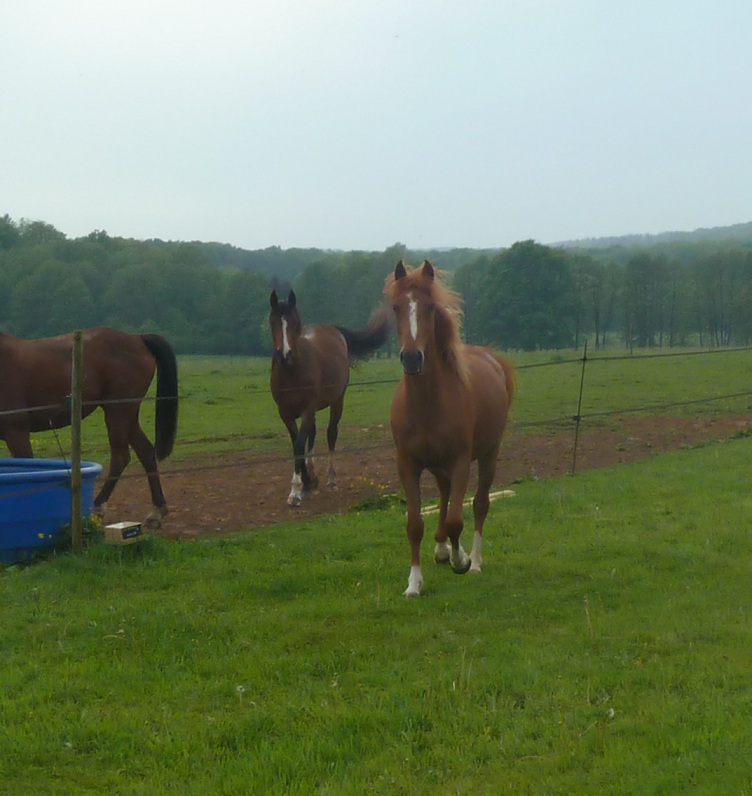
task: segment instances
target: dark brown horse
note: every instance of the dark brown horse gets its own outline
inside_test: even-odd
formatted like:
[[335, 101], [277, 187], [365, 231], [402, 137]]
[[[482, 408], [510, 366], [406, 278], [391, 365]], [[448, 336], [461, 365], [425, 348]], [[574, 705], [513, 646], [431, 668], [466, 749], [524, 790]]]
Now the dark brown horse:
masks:
[[[149, 527], [157, 527], [168, 512], [156, 464], [171, 453], [176, 435], [178, 402], [177, 362], [170, 344], [163, 337], [153, 334], [132, 334], [110, 328], [100, 327], [84, 331], [82, 360], [83, 416], [90, 415], [99, 405], [103, 408], [110, 446], [110, 469], [94, 502], [95, 511], [104, 515], [107, 502], [121, 474], [129, 462], [131, 446], [147, 474], [154, 508], [145, 522]], [[71, 391], [73, 334], [37, 340], [25, 340], [0, 332], [0, 439], [5, 440], [12, 457], [33, 457], [30, 433], [68, 426], [71, 420], [68, 401]], [[140, 406], [157, 370], [157, 390], [155, 432], [156, 449], [145, 435], [139, 423]]]
[[[499, 449], [514, 389], [514, 371], [508, 362], [487, 348], [464, 345], [459, 336], [460, 298], [446, 287], [440, 275], [427, 260], [420, 269], [408, 269], [401, 260], [387, 280], [385, 292], [395, 314], [403, 374], [391, 405], [391, 430], [396, 447], [398, 471], [407, 499], [407, 534], [411, 549], [411, 567], [405, 596], [419, 596], [423, 581], [420, 562], [420, 547], [424, 529], [421, 507], [420, 477], [425, 468], [432, 473], [439, 487], [440, 499], [435, 558], [438, 563], [450, 562], [454, 572], [480, 571], [482, 531], [489, 507], [489, 490], [494, 478]], [[475, 529], [471, 554], [467, 556], [460, 543], [460, 535], [463, 529], [463, 500], [468, 484], [471, 462], [478, 460], [478, 483], [473, 502], [474, 525]]]
[[390, 324], [388, 313], [383, 306], [376, 309], [365, 328], [355, 331], [327, 324], [302, 325], [294, 292], [290, 291], [287, 300], [280, 300], [273, 290], [269, 299], [271, 308], [269, 318], [273, 342], [273, 355], [271, 373], [271, 390], [281, 418], [289, 433], [293, 445], [294, 467], [290, 492], [287, 501], [290, 506], [299, 506], [303, 497], [308, 497], [318, 483], [314, 468], [313, 451], [316, 433], [316, 412], [329, 406], [329, 421], [327, 430], [328, 456], [328, 486], [336, 490], [336, 474], [334, 454], [351, 363], [372, 353], [385, 343], [389, 336]]

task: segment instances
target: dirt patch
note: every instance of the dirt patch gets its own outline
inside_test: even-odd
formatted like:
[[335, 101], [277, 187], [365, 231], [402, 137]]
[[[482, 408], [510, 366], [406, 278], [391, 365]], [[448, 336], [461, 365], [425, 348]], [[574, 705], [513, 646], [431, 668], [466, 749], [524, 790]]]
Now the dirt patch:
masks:
[[[373, 429], [368, 430], [369, 446], [358, 449], [358, 430], [343, 429], [337, 458], [338, 490], [330, 491], [324, 486], [295, 510], [286, 505], [292, 468], [292, 460], [277, 456], [254, 456], [250, 454], [208, 455], [162, 465], [163, 486], [171, 509], [159, 534], [167, 538], [185, 539], [257, 528], [281, 522], [349, 511], [354, 506], [378, 499], [382, 495], [400, 492], [391, 441], [385, 429], [382, 441], [373, 443]], [[752, 420], [734, 414], [699, 418], [663, 417], [610, 417], [607, 425], [579, 431], [575, 465], [577, 472], [637, 460], [651, 454], [728, 437], [751, 428]], [[546, 478], [573, 472], [574, 434], [571, 428], [510, 431], [505, 438], [495, 481], [500, 488], [524, 477]], [[150, 505], [145, 478], [134, 461], [114, 493], [108, 507], [107, 522], [144, 519]], [[427, 473], [422, 482], [425, 499], [436, 496], [433, 480]], [[318, 458], [320, 475], [325, 476], [325, 458]]]

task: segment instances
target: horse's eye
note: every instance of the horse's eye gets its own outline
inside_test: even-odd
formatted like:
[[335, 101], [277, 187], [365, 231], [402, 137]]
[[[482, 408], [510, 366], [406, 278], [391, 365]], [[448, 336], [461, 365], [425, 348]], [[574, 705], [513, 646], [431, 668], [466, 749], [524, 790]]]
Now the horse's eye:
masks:
[[395, 304], [392, 305], [392, 308], [395, 313], [398, 312], [399, 308], [399, 305], [395, 303]]
[[430, 303], [427, 308], [429, 314], [431, 314], [433, 313], [435, 309], [435, 305], [434, 303]]

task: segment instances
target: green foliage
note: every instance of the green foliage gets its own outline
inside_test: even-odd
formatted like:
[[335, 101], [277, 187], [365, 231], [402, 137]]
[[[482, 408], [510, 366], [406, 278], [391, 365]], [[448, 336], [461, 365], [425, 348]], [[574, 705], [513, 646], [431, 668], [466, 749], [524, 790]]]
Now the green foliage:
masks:
[[526, 350], [553, 349], [571, 347], [574, 343], [576, 296], [572, 263], [570, 256], [559, 250], [537, 244], [533, 241], [515, 243], [510, 249], [489, 260], [481, 259], [476, 265], [458, 273], [460, 283], [467, 288], [474, 282], [478, 285], [471, 289], [471, 295], [475, 300], [471, 306], [466, 302], [465, 309], [472, 318], [473, 330], [478, 336], [473, 342], [492, 343], [501, 348]]
[[72, 241], [40, 222], [15, 225], [6, 217], [6, 229], [18, 232], [11, 246], [0, 246], [0, 328], [23, 337], [49, 336], [95, 325], [108, 325], [134, 332], [157, 332], [166, 335], [178, 352], [264, 354], [266, 347], [262, 332], [266, 322], [268, 287], [266, 278], [249, 272], [212, 266], [200, 246], [189, 244], [168, 245], [110, 238], [100, 231]]
[[18, 244], [20, 240], [20, 232], [7, 213], [0, 220], [0, 249], [8, 249]]
[[475, 343], [492, 343], [502, 349], [530, 351], [579, 347], [586, 338], [597, 348], [617, 340], [627, 346], [732, 346], [752, 343], [752, 246], [746, 225], [730, 231], [654, 243], [638, 240], [619, 246], [544, 246], [532, 241], [517, 242], [509, 249], [412, 250], [399, 242], [381, 252], [267, 248], [250, 252], [219, 243], [140, 241], [109, 237], [103, 230], [73, 241], [45, 222], [23, 220], [17, 223], [6, 215], [0, 220], [0, 329], [26, 337], [51, 335], [93, 325], [111, 325], [128, 330], [162, 332], [182, 354], [262, 354], [267, 344], [265, 326], [270, 289], [294, 287], [299, 294], [304, 322], [329, 322], [355, 329], [364, 325], [375, 306], [381, 302], [384, 281], [400, 258], [417, 265], [426, 257], [451, 274], [455, 287], [465, 298], [465, 339]]
[[516, 497], [493, 503], [486, 530], [483, 574], [458, 577], [431, 562], [429, 543], [424, 544], [425, 595], [414, 602], [400, 597], [409, 564], [402, 507], [277, 526], [271, 530], [181, 544], [158, 540], [126, 548], [99, 545], [80, 558], [65, 554], [29, 568], [0, 572], [0, 595], [3, 605], [0, 771], [4, 793], [245, 794], [460, 793], [464, 794], [747, 793], [752, 787], [752, 764], [748, 754], [750, 601], [749, 438], [568, 478], [519, 484]]

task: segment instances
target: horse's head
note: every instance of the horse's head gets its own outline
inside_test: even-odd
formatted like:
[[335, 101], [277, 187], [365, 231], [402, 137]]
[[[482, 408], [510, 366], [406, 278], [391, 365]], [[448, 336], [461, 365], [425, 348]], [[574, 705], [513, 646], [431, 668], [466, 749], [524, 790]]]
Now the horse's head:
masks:
[[270, 298], [270, 307], [269, 322], [272, 334], [273, 348], [273, 360], [283, 364], [291, 362], [294, 357], [298, 338], [302, 329], [302, 323], [296, 307], [296, 297], [294, 292], [290, 290], [287, 300], [279, 300], [276, 291], [272, 291]]
[[445, 362], [449, 362], [459, 371], [461, 367], [459, 352], [461, 346], [457, 318], [459, 311], [459, 297], [445, 286], [439, 273], [427, 259], [420, 268], [408, 269], [401, 260], [397, 264], [393, 274], [388, 278], [385, 291], [394, 311], [397, 335], [401, 346], [400, 359], [405, 375], [419, 375], [423, 369], [426, 358], [437, 355]]

